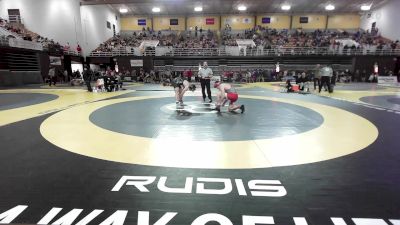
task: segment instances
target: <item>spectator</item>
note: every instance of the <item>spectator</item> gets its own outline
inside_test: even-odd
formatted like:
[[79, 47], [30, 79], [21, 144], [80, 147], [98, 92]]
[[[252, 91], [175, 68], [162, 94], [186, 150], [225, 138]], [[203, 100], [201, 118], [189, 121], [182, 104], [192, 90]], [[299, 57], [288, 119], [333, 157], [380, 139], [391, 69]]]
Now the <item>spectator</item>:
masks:
[[48, 75], [49, 79], [49, 86], [53, 85], [52, 84], [52, 82], [55, 87], [56, 83], [56, 79], [55, 72], [55, 67], [50, 67]]
[[88, 92], [92, 92], [93, 91], [91, 86], [91, 82], [93, 74], [91, 70], [86, 67], [88, 66], [85, 66], [84, 69], [83, 74], [83, 78], [87, 87]]
[[80, 45], [78, 43], [77, 47], [77, 51], [80, 56], [81, 54], [82, 49]]
[[187, 78], [189, 82], [191, 82], [193, 74], [192, 70], [190, 68], [187, 72]]

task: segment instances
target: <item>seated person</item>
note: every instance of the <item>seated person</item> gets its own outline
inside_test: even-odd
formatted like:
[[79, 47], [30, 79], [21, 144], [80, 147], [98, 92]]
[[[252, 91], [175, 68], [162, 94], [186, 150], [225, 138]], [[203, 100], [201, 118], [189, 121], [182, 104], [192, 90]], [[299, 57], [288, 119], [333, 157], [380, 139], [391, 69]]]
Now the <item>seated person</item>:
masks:
[[299, 89], [302, 91], [304, 91], [306, 88], [306, 91], [309, 91], [309, 81], [308, 77], [307, 77], [305, 72], [303, 72], [300, 77], [297, 78], [296, 83], [297, 84], [299, 85]]
[[239, 109], [241, 110], [241, 113], [244, 113], [245, 109], [244, 105], [236, 105], [235, 103], [238, 99], [238, 94], [234, 88], [229, 84], [223, 83], [219, 81], [215, 81], [214, 88], [216, 88], [220, 91], [217, 94], [217, 100], [216, 109], [219, 113], [221, 109], [221, 106], [224, 106], [228, 100], [230, 101], [228, 109], [229, 112], [233, 112]]
[[104, 79], [102, 78], [98, 78], [96, 81], [95, 88], [97, 91], [101, 91], [105, 90], [104, 83]]

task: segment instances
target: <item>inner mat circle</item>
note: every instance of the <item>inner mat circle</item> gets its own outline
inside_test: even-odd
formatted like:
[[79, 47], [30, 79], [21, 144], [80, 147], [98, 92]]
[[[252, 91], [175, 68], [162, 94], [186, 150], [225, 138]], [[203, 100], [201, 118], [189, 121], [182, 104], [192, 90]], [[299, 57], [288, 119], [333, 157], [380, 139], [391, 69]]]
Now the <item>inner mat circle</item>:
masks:
[[0, 110], [6, 110], [18, 108], [33, 105], [42, 103], [54, 100], [58, 98], [58, 95], [39, 93], [0, 93]]
[[[323, 117], [316, 112], [307, 108], [300, 106], [286, 103], [267, 100], [245, 99], [240, 99], [240, 103], [245, 105], [247, 109], [244, 114], [236, 113], [228, 113], [226, 108], [221, 109], [227, 113], [216, 114], [210, 109], [216, 106], [212, 104], [202, 104], [194, 98], [186, 98], [185, 105], [186, 113], [175, 112], [175, 104], [173, 98], [160, 98], [158, 99], [151, 99], [118, 103], [104, 107], [93, 112], [90, 116], [90, 121], [100, 127], [112, 131], [119, 133], [149, 138], [172, 138], [181, 137], [196, 141], [239, 141], [274, 138], [302, 133], [316, 128], [323, 123]], [[165, 104], [168, 108], [173, 110], [165, 110]]]

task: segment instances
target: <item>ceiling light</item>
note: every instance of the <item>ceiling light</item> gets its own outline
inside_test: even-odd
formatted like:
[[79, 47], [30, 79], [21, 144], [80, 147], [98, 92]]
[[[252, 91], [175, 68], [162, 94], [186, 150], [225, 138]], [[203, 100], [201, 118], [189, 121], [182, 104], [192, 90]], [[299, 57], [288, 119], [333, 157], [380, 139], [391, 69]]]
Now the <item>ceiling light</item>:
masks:
[[121, 13], [127, 13], [128, 11], [128, 9], [126, 8], [120, 8], [119, 11]]
[[281, 8], [282, 10], [286, 10], [286, 11], [291, 9], [291, 6], [289, 5], [282, 5]]
[[198, 12], [203, 11], [203, 8], [199, 6], [200, 7], [196, 7], [195, 6], [194, 11]]
[[240, 11], [244, 11], [247, 10], [247, 7], [243, 5], [239, 5], [241, 6], [238, 6], [238, 10]]
[[161, 11], [159, 7], [154, 7], [151, 9], [153, 10], [151, 11], [156, 13]]
[[361, 8], [362, 11], [369, 11], [371, 9], [371, 5], [362, 5]]
[[324, 8], [329, 11], [331, 11], [335, 9], [335, 6], [331, 4], [328, 5]]

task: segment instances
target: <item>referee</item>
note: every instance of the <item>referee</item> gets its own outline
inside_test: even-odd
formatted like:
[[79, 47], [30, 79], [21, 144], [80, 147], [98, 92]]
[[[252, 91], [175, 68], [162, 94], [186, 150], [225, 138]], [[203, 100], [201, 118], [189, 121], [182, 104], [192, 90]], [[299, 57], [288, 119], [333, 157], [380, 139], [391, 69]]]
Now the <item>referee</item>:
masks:
[[213, 102], [212, 101], [210, 85], [210, 81], [213, 75], [211, 68], [209, 68], [207, 62], [205, 62], [204, 61], [203, 66], [200, 70], [199, 69], [198, 76], [200, 79], [201, 86], [202, 90], [203, 102], [206, 99], [205, 88], [207, 88], [207, 96], [208, 94], [209, 103]]

